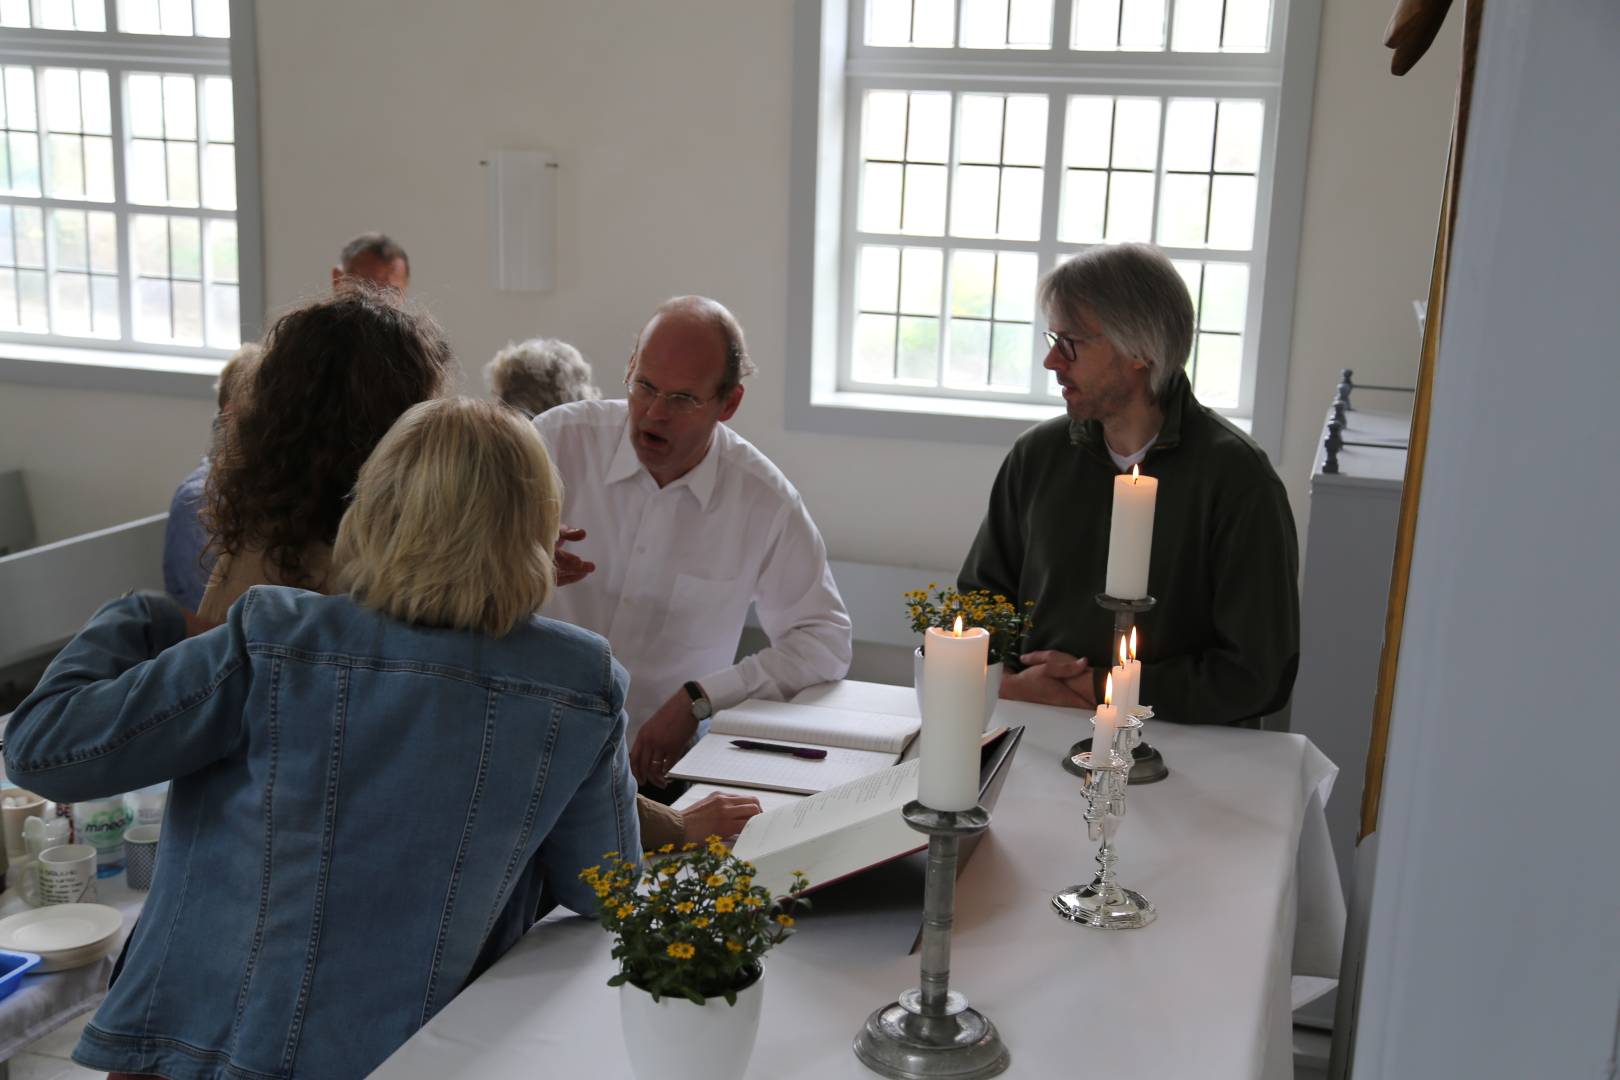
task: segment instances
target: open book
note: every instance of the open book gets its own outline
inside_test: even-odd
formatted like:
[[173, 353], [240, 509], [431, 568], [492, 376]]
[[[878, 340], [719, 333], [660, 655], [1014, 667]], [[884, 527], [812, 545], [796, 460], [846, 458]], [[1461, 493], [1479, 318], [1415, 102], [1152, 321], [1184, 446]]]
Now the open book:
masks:
[[[708, 731], [669, 772], [676, 779], [804, 794], [812, 794], [876, 773], [894, 764], [921, 727], [919, 718], [763, 700], [750, 700], [715, 715]], [[783, 753], [736, 747], [734, 739], [823, 750], [827, 753], [821, 760], [809, 760]]]
[[[917, 795], [919, 759], [913, 759], [857, 780], [763, 812], [748, 821], [733, 848], [734, 854], [755, 864], [756, 881], [778, 895], [790, 886], [794, 870], [802, 870], [810, 880], [812, 890], [926, 847], [927, 837], [906, 824], [900, 809]], [[1018, 726], [989, 735], [980, 752], [980, 804], [990, 809], [996, 801], [1024, 729]], [[965, 845], [958, 858], [963, 866], [972, 848]]]

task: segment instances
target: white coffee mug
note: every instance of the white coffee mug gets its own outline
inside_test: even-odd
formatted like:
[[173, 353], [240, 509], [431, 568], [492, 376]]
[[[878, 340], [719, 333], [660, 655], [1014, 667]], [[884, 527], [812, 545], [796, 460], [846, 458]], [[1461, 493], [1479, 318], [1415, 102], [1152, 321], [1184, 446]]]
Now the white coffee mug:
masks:
[[96, 901], [96, 849], [88, 844], [67, 844], [42, 851], [36, 861], [27, 867], [23, 891], [25, 900], [33, 902], [31, 894], [38, 896], [38, 903], [47, 905]]

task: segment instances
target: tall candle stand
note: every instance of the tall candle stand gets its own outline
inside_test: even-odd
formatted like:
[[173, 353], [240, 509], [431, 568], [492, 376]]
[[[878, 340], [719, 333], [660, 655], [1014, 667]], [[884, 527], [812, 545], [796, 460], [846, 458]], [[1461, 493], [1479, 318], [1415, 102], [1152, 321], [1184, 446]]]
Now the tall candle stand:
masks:
[[1084, 785], [1086, 804], [1084, 815], [1090, 840], [1101, 841], [1096, 860], [1100, 871], [1088, 885], [1074, 885], [1052, 896], [1051, 905], [1060, 916], [1071, 921], [1106, 929], [1128, 929], [1146, 926], [1156, 919], [1156, 910], [1141, 893], [1119, 886], [1115, 871], [1117, 855], [1114, 837], [1125, 810], [1131, 748], [1140, 743], [1143, 721], [1133, 715], [1120, 724], [1111, 746], [1080, 753], [1075, 756]]
[[900, 1080], [977, 1080], [1002, 1074], [1010, 1064], [1010, 1055], [993, 1023], [949, 987], [951, 934], [958, 849], [962, 838], [987, 829], [990, 815], [982, 806], [963, 811], [938, 811], [911, 800], [901, 811], [909, 826], [929, 836], [926, 876], [920, 986], [903, 992], [897, 1000], [873, 1012], [853, 1043], [856, 1057], [875, 1073]]
[[[1151, 609], [1157, 601], [1151, 596], [1135, 599], [1125, 599], [1114, 597], [1106, 593], [1098, 593], [1095, 599], [1098, 605], [1114, 613], [1114, 626], [1110, 656], [1117, 655], [1119, 642], [1122, 637], [1128, 638], [1138, 615]], [[1130, 759], [1128, 782], [1132, 784], [1147, 784], [1165, 779], [1169, 774], [1169, 769], [1161, 753], [1155, 748], [1141, 741], [1139, 728], [1136, 739], [1129, 751]], [[1078, 756], [1089, 748], [1087, 740], [1081, 740], [1073, 745], [1062, 761], [1067, 770], [1083, 776], [1084, 770], [1075, 763]], [[1151, 711], [1140, 709], [1133, 715], [1139, 718], [1151, 715]]]

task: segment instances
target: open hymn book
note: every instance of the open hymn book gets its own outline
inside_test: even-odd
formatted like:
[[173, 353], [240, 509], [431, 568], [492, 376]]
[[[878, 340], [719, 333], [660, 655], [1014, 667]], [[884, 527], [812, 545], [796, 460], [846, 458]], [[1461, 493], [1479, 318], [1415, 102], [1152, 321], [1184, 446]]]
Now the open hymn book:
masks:
[[[748, 821], [733, 848], [733, 854], [754, 864], [756, 881], [778, 895], [789, 889], [795, 869], [803, 871], [815, 889], [926, 847], [927, 837], [911, 828], [900, 813], [903, 806], [917, 797], [919, 759], [913, 759], [819, 793], [767, 809]], [[982, 746], [980, 768], [980, 804], [988, 808], [994, 805], [1024, 728], [1018, 727], [990, 732]], [[964, 864], [972, 848], [964, 847], [958, 865]]]
[[[895, 764], [920, 728], [919, 718], [838, 708], [760, 700], [751, 700], [716, 714], [708, 731], [670, 771], [670, 777], [707, 783], [729, 789], [739, 786], [808, 796], [878, 772]], [[783, 753], [739, 748], [732, 741], [738, 739], [827, 751], [821, 760], [809, 760]]]

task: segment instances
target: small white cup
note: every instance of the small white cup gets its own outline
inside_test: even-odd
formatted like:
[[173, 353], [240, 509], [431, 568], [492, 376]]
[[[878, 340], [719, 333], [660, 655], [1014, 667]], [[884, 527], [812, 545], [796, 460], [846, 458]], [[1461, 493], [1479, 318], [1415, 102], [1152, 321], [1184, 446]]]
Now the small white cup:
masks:
[[46, 905], [96, 901], [96, 849], [88, 844], [67, 844], [41, 851], [37, 861], [29, 865], [23, 891], [26, 899], [32, 890], [28, 886], [36, 880], [39, 902]]
[[45, 800], [39, 796], [19, 788], [11, 787], [0, 790], [0, 811], [3, 815], [5, 850], [8, 859], [16, 859], [28, 853], [22, 836], [26, 821], [31, 818], [43, 818], [45, 811]]

